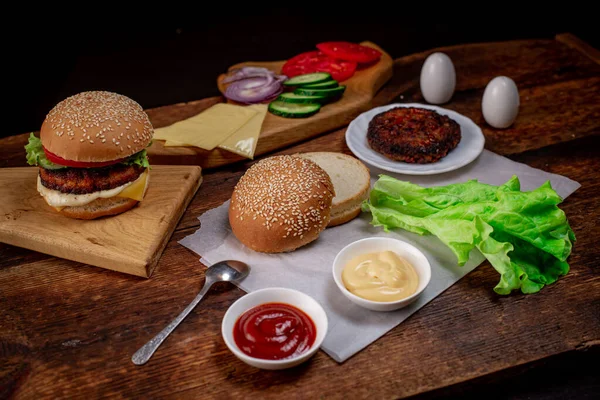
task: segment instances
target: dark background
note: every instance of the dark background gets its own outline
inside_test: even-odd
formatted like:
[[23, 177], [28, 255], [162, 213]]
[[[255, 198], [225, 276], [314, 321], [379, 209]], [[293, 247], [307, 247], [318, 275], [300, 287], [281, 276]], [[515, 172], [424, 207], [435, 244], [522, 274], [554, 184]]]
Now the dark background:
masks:
[[304, 4], [296, 2], [293, 9], [274, 8], [272, 3], [246, 4], [242, 9], [235, 2], [198, 3], [191, 7], [176, 3], [147, 5], [144, 9], [123, 10], [107, 3], [90, 4], [91, 9], [82, 12], [66, 9], [37, 10], [35, 17], [26, 8], [18, 13], [27, 16], [13, 21], [10, 14], [5, 15], [4, 53], [5, 83], [4, 99], [9, 106], [0, 137], [38, 130], [47, 112], [58, 102], [66, 97], [84, 90], [110, 90], [129, 96], [146, 108], [194, 100], [217, 95], [216, 77], [234, 63], [251, 60], [279, 60], [313, 49], [316, 43], [329, 40], [374, 41], [395, 58], [441, 46], [477, 42], [535, 38], [553, 38], [557, 33], [570, 32], [600, 48], [598, 29], [591, 10], [584, 6], [562, 2], [556, 10], [546, 1], [544, 10], [522, 11], [523, 6], [506, 3], [492, 3], [474, 7], [447, 6], [442, 9], [428, 2], [391, 7], [362, 2], [331, 4], [315, 2]]

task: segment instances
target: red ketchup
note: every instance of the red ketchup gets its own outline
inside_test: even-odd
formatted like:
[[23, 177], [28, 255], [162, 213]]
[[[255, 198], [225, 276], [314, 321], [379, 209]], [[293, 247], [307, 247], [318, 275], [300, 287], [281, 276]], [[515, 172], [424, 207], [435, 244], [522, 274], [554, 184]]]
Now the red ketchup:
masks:
[[301, 310], [291, 305], [280, 303], [267, 303], [252, 308], [241, 315], [236, 322], [233, 333], [234, 340], [240, 350], [247, 355], [256, 358], [271, 360], [280, 360], [295, 357], [309, 350], [316, 338], [316, 330], [315, 325], [311, 318]]

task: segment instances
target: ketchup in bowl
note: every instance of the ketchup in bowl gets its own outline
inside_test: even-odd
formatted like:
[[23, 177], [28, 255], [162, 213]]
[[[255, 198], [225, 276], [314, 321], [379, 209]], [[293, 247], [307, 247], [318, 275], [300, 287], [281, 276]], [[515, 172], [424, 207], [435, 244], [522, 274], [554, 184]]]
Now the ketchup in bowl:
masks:
[[288, 304], [280, 303], [266, 303], [247, 310], [239, 317], [234, 326], [233, 337], [236, 344], [243, 353], [252, 357], [271, 360], [279, 360], [293, 358], [309, 350], [316, 338], [316, 330], [315, 325], [311, 318], [301, 310]]

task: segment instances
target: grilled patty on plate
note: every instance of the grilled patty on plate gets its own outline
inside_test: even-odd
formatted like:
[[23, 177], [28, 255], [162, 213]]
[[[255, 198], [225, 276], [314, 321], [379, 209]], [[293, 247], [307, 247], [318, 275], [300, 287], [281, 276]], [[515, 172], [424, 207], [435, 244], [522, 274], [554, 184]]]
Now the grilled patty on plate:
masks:
[[372, 149], [393, 160], [419, 164], [432, 163], [438, 161], [445, 156], [458, 145], [461, 139], [461, 129], [459, 124], [448, 116], [442, 115], [433, 110], [413, 107], [397, 107], [378, 114], [370, 121], [367, 134], [367, 140]]

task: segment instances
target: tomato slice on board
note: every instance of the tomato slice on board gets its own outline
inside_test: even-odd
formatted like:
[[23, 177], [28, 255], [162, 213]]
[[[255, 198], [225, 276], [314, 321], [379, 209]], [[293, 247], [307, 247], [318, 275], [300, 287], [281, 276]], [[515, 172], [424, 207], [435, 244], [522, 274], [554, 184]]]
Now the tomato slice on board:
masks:
[[56, 164], [69, 167], [80, 168], [95, 168], [107, 166], [116, 164], [121, 162], [126, 158], [122, 158], [117, 160], [102, 162], [83, 162], [77, 161], [67, 160], [56, 155], [50, 152], [44, 148], [44, 152], [48, 160]]
[[357, 66], [356, 62], [351, 62], [334, 59], [321, 52], [315, 50], [299, 54], [289, 59], [282, 68], [282, 73], [290, 78], [299, 75], [317, 72], [326, 72], [330, 73], [333, 79], [339, 82], [346, 80], [353, 76], [356, 70]]
[[317, 44], [318, 49], [325, 54], [333, 58], [346, 61], [351, 61], [359, 63], [371, 63], [380, 59], [382, 53], [376, 49], [354, 43], [341, 41], [335, 42], [325, 42]]

